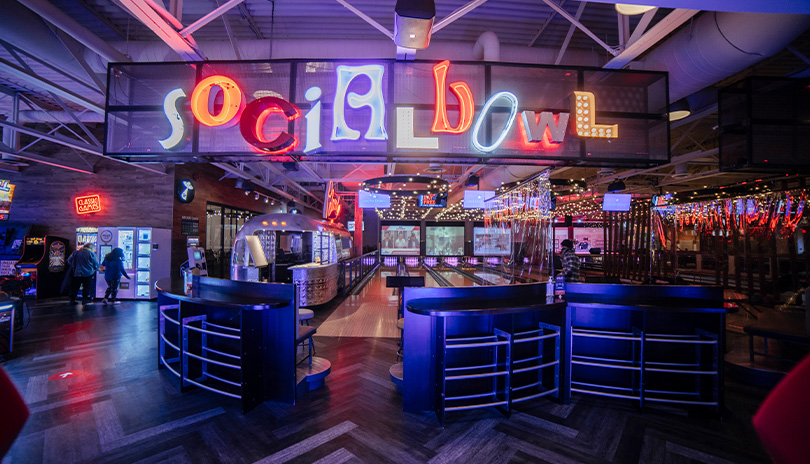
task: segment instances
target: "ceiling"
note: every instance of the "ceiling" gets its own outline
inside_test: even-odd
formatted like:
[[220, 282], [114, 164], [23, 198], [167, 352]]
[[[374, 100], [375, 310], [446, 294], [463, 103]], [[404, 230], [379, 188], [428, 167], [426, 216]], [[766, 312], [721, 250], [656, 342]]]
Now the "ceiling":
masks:
[[[109, 162], [101, 154], [107, 61], [177, 61], [196, 51], [211, 59], [229, 59], [244, 58], [284, 58], [291, 53], [337, 55], [341, 40], [362, 40], [376, 53], [396, 53], [386, 34], [393, 31], [395, 1], [361, 0], [245, 0], [241, 2], [219, 0], [6, 0], [4, 19], [0, 17], [0, 125], [21, 133], [17, 147], [7, 133], [1, 149], [0, 170], [25, 174], [27, 164], [45, 164], [55, 170], [66, 169], [92, 174], [98, 162]], [[573, 0], [436, 0], [436, 22], [444, 26], [431, 37], [431, 47], [438, 49], [449, 44], [473, 44], [485, 30], [497, 34], [504, 58], [528, 53], [536, 63], [608, 66], [617, 53], [631, 69], [681, 28], [689, 28], [702, 13], [662, 7], [646, 15], [620, 16], [610, 3]], [[758, 173], [719, 173], [717, 162], [717, 105], [709, 98], [691, 117], [671, 124], [671, 163], [651, 169], [563, 167], [553, 170], [552, 178], [585, 179], [592, 193], [603, 193], [610, 181], [623, 178], [629, 192], [645, 195], [668, 191], [686, 191], [763, 177]], [[319, 208], [325, 181], [336, 180], [353, 191], [363, 179], [394, 173], [439, 175], [457, 185], [473, 173], [484, 177], [502, 167], [471, 165], [302, 163], [292, 167], [263, 162], [238, 164], [216, 163], [227, 175], [247, 178], [275, 197], [294, 199], [313, 209]], [[779, 51], [742, 70], [720, 77], [714, 86], [725, 86], [749, 75], [790, 76], [810, 75], [810, 33], [806, 30]], [[155, 12], [155, 5], [175, 16], [164, 21], [177, 24], [169, 38], [146, 25], [138, 10]], [[223, 5], [237, 4], [190, 34], [198, 49], [179, 39], [176, 31], [191, 24]], [[166, 172], [162, 164], [133, 165], [133, 169]], [[530, 175], [525, 169], [502, 175], [497, 179]], [[16, 124], [12, 123], [16, 98], [20, 114]], [[660, 4], [677, 7], [679, 1], [669, 0]], [[579, 18], [580, 29], [565, 17]], [[430, 47], [415, 57], [430, 57]]]

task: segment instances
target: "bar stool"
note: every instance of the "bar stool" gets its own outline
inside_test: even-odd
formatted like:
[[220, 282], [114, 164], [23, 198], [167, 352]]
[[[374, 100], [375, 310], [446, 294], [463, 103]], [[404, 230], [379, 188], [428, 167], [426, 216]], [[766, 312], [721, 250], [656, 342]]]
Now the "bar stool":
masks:
[[398, 346], [396, 362], [398, 362], [400, 358], [403, 358], [404, 350], [403, 346], [404, 334], [404, 325], [405, 321], [404, 317], [400, 317], [397, 321], [397, 327], [400, 331], [400, 338], [398, 344]]
[[[300, 326], [303, 326], [299, 330], [299, 334], [301, 333], [303, 328], [311, 326], [310, 321], [314, 316], [314, 311], [310, 309], [303, 308], [299, 308], [299, 313], [298, 317]], [[316, 333], [313, 329], [310, 334], [306, 339], [307, 343], [306, 345], [302, 345], [302, 347], [306, 346], [309, 350], [310, 354], [309, 353], [310, 358], [315, 352], [312, 338], [312, 334]]]

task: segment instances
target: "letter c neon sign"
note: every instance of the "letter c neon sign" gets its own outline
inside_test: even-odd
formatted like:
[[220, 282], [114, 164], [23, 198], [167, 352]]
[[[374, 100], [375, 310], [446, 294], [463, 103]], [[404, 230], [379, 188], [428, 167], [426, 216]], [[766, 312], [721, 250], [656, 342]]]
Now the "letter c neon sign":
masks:
[[250, 144], [263, 151], [272, 154], [280, 154], [293, 150], [298, 144], [298, 139], [283, 130], [274, 140], [267, 140], [263, 133], [263, 126], [268, 116], [275, 112], [281, 112], [289, 122], [300, 117], [300, 112], [296, 106], [286, 100], [275, 97], [263, 97], [251, 102], [245, 109], [240, 122], [240, 131], [244, 139]]
[[[237, 84], [232, 79], [219, 75], [211, 76], [203, 80], [195, 87], [190, 100], [191, 108], [194, 115], [198, 121], [207, 126], [213, 127], [225, 125], [236, 117], [244, 107], [242, 93]], [[211, 91], [214, 86], [221, 87], [224, 98], [222, 109], [215, 115], [211, 113], [209, 106], [209, 102]]]

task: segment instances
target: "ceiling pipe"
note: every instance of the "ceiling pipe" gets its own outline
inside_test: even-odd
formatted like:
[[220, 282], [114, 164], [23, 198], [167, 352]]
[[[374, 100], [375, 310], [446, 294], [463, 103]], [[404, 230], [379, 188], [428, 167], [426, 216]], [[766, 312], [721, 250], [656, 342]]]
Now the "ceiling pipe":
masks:
[[473, 53], [476, 60], [481, 60], [487, 62], [496, 62], [500, 61], [500, 43], [496, 34], [491, 31], [484, 31], [478, 38], [473, 47]]
[[[63, 111], [25, 110], [19, 112], [18, 123], [22, 124], [27, 123], [51, 123], [74, 124], [76, 123], [72, 115]], [[77, 118], [84, 123], [104, 123], [104, 114], [91, 112], [87, 112], [82, 114], [74, 113]]]
[[745, 69], [783, 49], [810, 26], [810, 15], [761, 14], [724, 12], [704, 12], [691, 24], [684, 27], [670, 38], [644, 56], [640, 63], [631, 64], [631, 69], [669, 71], [670, 101], [676, 101]]
[[45, 0], [20, 0], [22, 4], [78, 41], [91, 50], [97, 53], [108, 61], [119, 62], [129, 61], [128, 57], [109, 45], [108, 43], [97, 36], [68, 15]]

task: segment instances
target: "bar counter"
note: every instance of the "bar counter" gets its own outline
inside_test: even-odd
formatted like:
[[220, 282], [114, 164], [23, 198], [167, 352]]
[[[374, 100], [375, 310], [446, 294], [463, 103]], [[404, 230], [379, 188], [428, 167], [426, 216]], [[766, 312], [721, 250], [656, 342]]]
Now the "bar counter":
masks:
[[421, 288], [405, 287], [403, 294], [403, 303], [406, 309], [404, 317], [403, 409], [408, 412], [434, 410], [442, 423], [447, 412], [486, 407], [496, 407], [508, 416], [513, 404], [545, 396], [555, 397], [560, 401], [566, 401], [565, 391], [559, 387], [565, 366], [561, 361], [566, 350], [562, 329], [566, 326], [566, 303], [546, 304], [546, 283], [502, 286], [472, 287]]
[[191, 276], [190, 288], [181, 280], [164, 279], [157, 282], [159, 320], [158, 335], [158, 367], [167, 370], [180, 379], [181, 391], [196, 387], [241, 400], [244, 413], [267, 400], [295, 404], [298, 391], [308, 390], [322, 384], [331, 367], [328, 361], [315, 357], [307, 368], [296, 368], [297, 338], [299, 329], [297, 317], [296, 285], [287, 284], [244, 282], [197, 276]]

